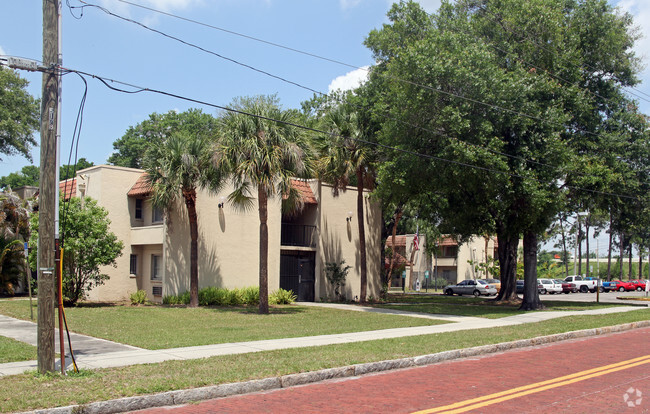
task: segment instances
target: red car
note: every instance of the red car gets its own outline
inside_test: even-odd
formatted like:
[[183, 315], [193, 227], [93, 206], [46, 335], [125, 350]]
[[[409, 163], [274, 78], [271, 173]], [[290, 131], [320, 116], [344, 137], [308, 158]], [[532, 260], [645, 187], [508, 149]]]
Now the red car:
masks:
[[635, 288], [637, 291], [641, 291], [645, 290], [646, 286], [646, 281], [642, 280], [631, 280], [628, 282], [634, 284]]
[[619, 281], [621, 280], [613, 280], [615, 281], [611, 281], [609, 286], [609, 290], [618, 290], [619, 292], [628, 291], [632, 291], [636, 290], [636, 286], [634, 283]]

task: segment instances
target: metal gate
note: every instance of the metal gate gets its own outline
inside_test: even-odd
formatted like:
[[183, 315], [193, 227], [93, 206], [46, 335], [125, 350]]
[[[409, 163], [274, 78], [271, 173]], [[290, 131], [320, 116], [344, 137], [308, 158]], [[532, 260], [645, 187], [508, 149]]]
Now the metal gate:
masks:
[[282, 252], [280, 266], [280, 288], [293, 291], [299, 301], [314, 301], [315, 293], [315, 252]]

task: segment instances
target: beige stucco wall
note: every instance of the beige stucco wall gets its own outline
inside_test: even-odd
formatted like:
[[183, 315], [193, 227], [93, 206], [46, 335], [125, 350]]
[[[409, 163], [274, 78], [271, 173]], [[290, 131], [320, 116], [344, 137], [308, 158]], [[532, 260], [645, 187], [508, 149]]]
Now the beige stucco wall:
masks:
[[[360, 291], [360, 271], [359, 232], [357, 212], [357, 194], [356, 189], [351, 187], [334, 198], [331, 186], [313, 180], [310, 184], [319, 202], [318, 230], [319, 240], [317, 250], [315, 300], [322, 298], [333, 298], [333, 289], [326, 280], [324, 271], [326, 263], [345, 261], [346, 265], [352, 266], [348, 274], [345, 286], [342, 291], [346, 298], [351, 300], [358, 299]], [[381, 258], [381, 222], [382, 218], [381, 209], [378, 203], [371, 200], [367, 191], [364, 195], [364, 218], [366, 237], [367, 275], [367, 297], [379, 297], [381, 286], [380, 264]], [[353, 212], [351, 221], [346, 220], [350, 211]]]
[[128, 191], [142, 174], [141, 170], [121, 167], [102, 165], [82, 170], [77, 173], [77, 196], [83, 195], [80, 187], [85, 186], [85, 195], [97, 200], [98, 204], [106, 209], [111, 222], [110, 229], [125, 245], [121, 256], [117, 258], [117, 267], [105, 266], [101, 268], [102, 273], [108, 274], [111, 278], [103, 285], [95, 288], [88, 293], [87, 299], [94, 301], [116, 301], [128, 299], [129, 295], [137, 290], [137, 280], [129, 275], [130, 259], [130, 239], [131, 223], [130, 219]]
[[[222, 197], [227, 197], [233, 187], [227, 187], [218, 194], [210, 194], [206, 191], [198, 191], [197, 196], [197, 209], [199, 233], [199, 288], [210, 286], [230, 288], [239, 288], [259, 285], [259, 215], [257, 201], [246, 211], [226, 201], [223, 208], [218, 207]], [[165, 268], [163, 295], [182, 293], [189, 290], [190, 243], [187, 210], [180, 199], [167, 219], [164, 254]], [[268, 201], [268, 225], [269, 233], [268, 266], [268, 279], [269, 293], [279, 288], [280, 239], [281, 219], [280, 201], [277, 197]]]
[[[142, 174], [142, 170], [102, 165], [80, 171], [77, 176], [77, 194], [81, 194], [79, 184], [85, 184], [85, 194], [91, 197], [108, 210], [112, 231], [124, 244], [123, 254], [117, 260], [117, 267], [105, 267], [101, 270], [111, 277], [105, 285], [92, 289], [87, 298], [93, 301], [109, 301], [128, 300], [130, 294], [139, 289], [145, 290], [150, 300], [161, 302], [163, 295], [178, 294], [189, 290], [189, 274], [190, 252], [188, 216], [183, 200], [178, 200], [173, 209], [166, 214], [163, 223], [152, 223], [152, 209], [149, 200], [144, 200], [141, 220], [135, 220], [135, 198], [126, 195]], [[197, 195], [197, 208], [199, 232], [199, 288], [213, 286], [231, 288], [257, 286], [259, 282], [259, 215], [256, 201], [246, 210], [226, 202], [222, 209], [217, 205], [233, 191], [232, 187], [227, 186], [219, 193], [214, 195], [200, 189]], [[348, 299], [358, 298], [360, 289], [360, 264], [358, 226], [356, 215], [356, 189], [351, 188], [334, 198], [330, 187], [312, 179], [309, 184], [318, 200], [318, 206], [310, 206], [294, 219], [298, 223], [318, 226], [318, 242], [316, 248], [290, 248], [290, 250], [316, 250], [315, 277], [315, 299], [331, 297], [332, 291], [325, 278], [324, 267], [325, 262], [345, 260], [351, 266], [344, 292]], [[364, 199], [368, 280], [368, 296], [378, 297], [381, 287], [380, 269], [381, 215], [379, 204], [370, 200], [366, 192]], [[269, 199], [268, 212], [269, 244], [268, 262], [269, 292], [280, 287], [281, 224], [282, 220], [280, 198]], [[151, 255], [160, 255], [162, 259], [162, 281], [151, 280]], [[137, 255], [136, 275], [130, 275], [130, 254]], [[163, 288], [161, 296], [153, 296], [152, 290], [155, 285]], [[345, 221], [349, 211], [353, 212], [352, 221]]]

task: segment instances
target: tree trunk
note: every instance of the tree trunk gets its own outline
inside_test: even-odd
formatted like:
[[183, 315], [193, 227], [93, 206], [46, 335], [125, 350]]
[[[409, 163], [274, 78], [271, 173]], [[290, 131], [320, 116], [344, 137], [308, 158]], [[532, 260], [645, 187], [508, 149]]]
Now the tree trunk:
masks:
[[187, 190], [183, 188], [183, 195], [188, 212], [188, 217], [190, 229], [190, 235], [191, 239], [190, 248], [190, 302], [189, 307], [194, 308], [199, 306], [198, 297], [198, 221], [196, 207], [196, 192], [193, 188]]
[[613, 232], [612, 225], [613, 221], [611, 211], [610, 212], [609, 233], [608, 259], [607, 272], [607, 280], [611, 282], [611, 263], [613, 244]]
[[387, 278], [387, 290], [389, 290], [391, 286], [392, 280], [392, 272], [394, 268], [396, 249], [395, 251], [396, 237], [397, 227], [400, 220], [402, 216], [403, 212], [400, 206], [395, 213], [394, 224], [392, 231], [392, 250], [389, 267]]
[[633, 271], [632, 272], [633, 247], [632, 243], [629, 243], [628, 250], [628, 280], [631, 280], [632, 275]]
[[621, 233], [619, 237], [620, 243], [620, 256], [619, 271], [620, 271], [619, 275], [619, 279], [623, 281], [623, 262], [625, 254], [624, 238], [625, 238], [623, 233]]
[[639, 245], [639, 257], [638, 274], [638, 278], [639, 280], [643, 278], [642, 273], [643, 264], [641, 247]]
[[500, 266], [500, 272], [501, 288], [495, 301], [508, 301], [517, 299], [516, 288], [516, 277], [517, 255], [517, 250], [519, 241], [518, 237], [508, 236], [501, 229], [497, 230], [498, 252], [498, 258]]
[[412, 252], [411, 250], [410, 261], [409, 281], [409, 285], [411, 289], [413, 286], [413, 264], [415, 253], [415, 244], [413, 241]]
[[484, 244], [485, 262], [485, 276], [484, 276], [486, 279], [492, 276], [488, 274], [488, 267], [489, 259], [488, 254], [489, 234], [488, 234], [484, 236], [485, 246]]
[[258, 199], [259, 209], [260, 229], [259, 252], [259, 314], [269, 314], [268, 291], [268, 227], [267, 194], [265, 190], [262, 186], [258, 186]]
[[577, 239], [578, 255], [578, 275], [582, 276], [582, 229], [579, 216], [578, 217], [577, 221], [578, 225], [578, 235]]
[[365, 230], [363, 208], [363, 171], [360, 167], [356, 172], [357, 178], [357, 212], [359, 232], [360, 269], [360, 291], [359, 300], [362, 304], [366, 302], [367, 286], [367, 266], [366, 251]]
[[562, 257], [564, 262], [565, 268], [565, 277], [569, 275], [569, 269], [568, 271], [569, 261], [566, 242], [566, 236], [564, 228], [564, 216], [560, 216], [560, 224], [562, 240], [563, 251], [563, 255]]
[[539, 298], [537, 275], [537, 234], [531, 231], [524, 232], [524, 290], [523, 301], [519, 309], [527, 311], [543, 309], [544, 307]]

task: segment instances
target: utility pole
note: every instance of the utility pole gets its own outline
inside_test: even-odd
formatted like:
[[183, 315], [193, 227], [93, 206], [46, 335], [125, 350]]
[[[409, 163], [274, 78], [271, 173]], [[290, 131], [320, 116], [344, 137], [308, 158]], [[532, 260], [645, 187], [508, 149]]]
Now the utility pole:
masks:
[[38, 318], [37, 341], [38, 371], [42, 373], [54, 371], [55, 363], [54, 311], [55, 307], [55, 222], [58, 193], [57, 170], [57, 133], [59, 129], [59, 103], [60, 91], [59, 87], [60, 43], [60, 0], [43, 0], [43, 65], [51, 69], [43, 73], [41, 119], [41, 142], [40, 165], [38, 264]]

